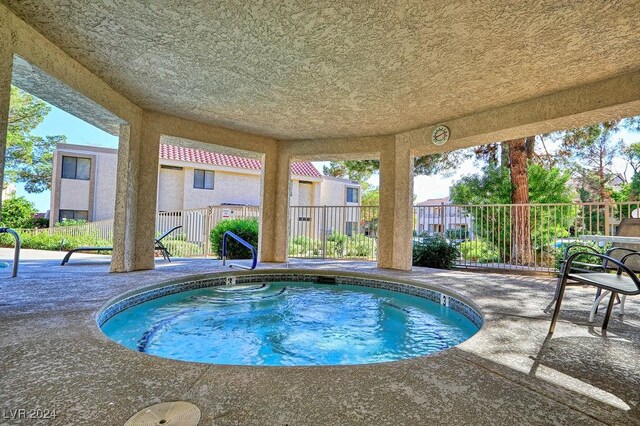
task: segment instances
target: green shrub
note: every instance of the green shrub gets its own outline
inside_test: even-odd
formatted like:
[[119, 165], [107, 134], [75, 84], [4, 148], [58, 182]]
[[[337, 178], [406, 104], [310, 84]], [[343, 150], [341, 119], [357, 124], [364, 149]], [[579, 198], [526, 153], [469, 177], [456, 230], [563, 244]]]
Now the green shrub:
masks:
[[448, 229], [445, 231], [445, 235], [447, 239], [452, 240], [464, 240], [468, 239], [469, 235], [469, 233], [467, 229], [459, 228], [457, 229]]
[[[588, 241], [576, 241], [574, 242], [564, 242], [556, 245], [552, 251], [553, 259], [553, 265], [556, 269], [560, 270], [561, 263], [563, 259], [566, 247], [575, 244], [585, 245], [594, 249], [598, 252], [604, 254], [612, 246], [609, 242], [602, 248], [598, 242]], [[576, 261], [597, 265], [602, 264], [602, 259], [595, 256], [584, 255], [576, 259]], [[579, 247], [570, 249], [569, 255], [583, 251], [588, 251], [590, 250]], [[582, 266], [582, 268], [589, 269], [600, 269], [598, 268], [594, 268]]]
[[[188, 238], [187, 234], [183, 232], [181, 233], [174, 231], [173, 233], [169, 234], [169, 236], [164, 240], [162, 241], [166, 241], [169, 239], [173, 241], [176, 240], [182, 241], [186, 241], [189, 239]], [[160, 232], [161, 231], [156, 231], [156, 238], [158, 238], [162, 236], [166, 231]]]
[[182, 239], [176, 239], [168, 240], [163, 240], [163, 244], [167, 249], [172, 256], [179, 257], [192, 256], [196, 255], [200, 253], [200, 248], [197, 244], [186, 241]]
[[466, 260], [477, 262], [485, 263], [500, 262], [500, 252], [488, 243], [484, 241], [476, 239], [476, 240], [462, 242], [459, 247], [462, 257]]
[[348, 240], [348, 236], [337, 231], [333, 231], [327, 238], [326, 248], [328, 257], [343, 257], [346, 252], [346, 245]]
[[2, 233], [1, 235], [0, 233], [0, 247], [13, 247], [14, 245], [14, 239], [12, 235], [6, 233]]
[[36, 212], [34, 205], [23, 196], [15, 197], [4, 200], [2, 204], [2, 226], [16, 229], [25, 228], [31, 228], [34, 226], [33, 217]]
[[321, 255], [322, 247], [322, 242], [305, 236], [297, 236], [299, 237], [292, 238], [289, 242], [289, 256], [308, 257], [317, 257]]
[[[18, 230], [21, 240], [22, 248], [42, 250], [69, 250], [83, 246], [111, 246], [111, 241], [105, 240], [100, 238], [94, 233], [76, 236], [71, 236], [60, 233], [36, 232], [37, 233], [26, 232], [22, 233]], [[0, 234], [0, 246], [5, 247], [14, 247], [14, 242], [13, 237], [7, 234]]]
[[375, 240], [365, 236], [364, 234], [355, 234], [348, 238], [346, 245], [347, 247], [347, 251], [346, 255], [349, 257], [374, 257], [376, 248]]
[[42, 229], [44, 228], [48, 228], [50, 223], [49, 219], [48, 219], [44, 217], [34, 217], [33, 222], [33, 226], [36, 228]]
[[[219, 222], [211, 231], [210, 238], [212, 250], [220, 257], [222, 256], [222, 250], [223, 236], [226, 231], [231, 231], [251, 244], [257, 249], [258, 243], [259, 227], [257, 219], [227, 219]], [[227, 239], [227, 259], [238, 259], [250, 257], [250, 251], [246, 248], [231, 238]]]
[[61, 221], [56, 223], [56, 227], [77, 226], [81, 225], [85, 225], [88, 221], [81, 219], [64, 219]]
[[413, 251], [413, 265], [442, 269], [453, 269], [459, 254], [458, 249], [455, 245], [449, 242], [441, 236], [424, 237], [421, 241], [414, 242]]

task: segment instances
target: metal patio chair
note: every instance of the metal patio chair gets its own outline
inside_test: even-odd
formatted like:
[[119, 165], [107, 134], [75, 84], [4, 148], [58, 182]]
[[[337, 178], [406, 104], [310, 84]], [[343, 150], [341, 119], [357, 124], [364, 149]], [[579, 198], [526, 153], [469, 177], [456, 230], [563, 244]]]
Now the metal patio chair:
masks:
[[[615, 235], [623, 237], [636, 237], [640, 236], [640, 219], [636, 218], [623, 218], [618, 225], [616, 229]], [[636, 244], [622, 243], [616, 242], [605, 254], [610, 257], [620, 260], [625, 256], [631, 253], [640, 251], [640, 246]], [[598, 287], [595, 300], [589, 315], [589, 322], [593, 322], [599, 306], [603, 299], [607, 296], [607, 292]], [[640, 257], [636, 256], [627, 258], [626, 265], [636, 274], [640, 273]], [[619, 295], [618, 299], [620, 303], [619, 307], [621, 316], [624, 314], [624, 308], [626, 299], [626, 295]], [[603, 267], [609, 269], [616, 269], [615, 265], [608, 265], [608, 261], [603, 261]]]
[[[612, 292], [603, 323], [602, 329], [606, 331], [610, 317], [614, 302], [618, 294], [627, 296], [640, 294], [640, 280], [634, 271], [626, 264], [629, 259], [633, 259], [640, 258], [640, 252], [630, 252], [619, 259], [614, 258], [603, 254], [587, 251], [585, 252], [578, 252], [570, 255], [566, 262], [562, 276], [560, 285], [559, 292], [549, 330], [549, 335], [554, 332], [564, 294], [565, 289], [569, 280], [577, 282], [581, 284], [595, 286], [599, 291], [606, 290]], [[596, 256], [602, 260], [602, 264], [601, 271], [584, 270], [581, 268], [576, 272], [574, 272], [573, 263], [582, 256]], [[615, 267], [615, 272], [610, 271]]]
[[[552, 302], [551, 302], [544, 311], [548, 312], [553, 305], [558, 299], [561, 283], [568, 258], [574, 253], [587, 251], [594, 254], [602, 254], [593, 247], [579, 243], [574, 243], [565, 248], [560, 266], [556, 288]], [[640, 236], [640, 219], [636, 218], [623, 218], [617, 227], [615, 235], [624, 237], [631, 236]], [[637, 244], [614, 243], [614, 246], [605, 252], [605, 256], [620, 260], [629, 253], [638, 252], [640, 248]], [[607, 260], [603, 260], [598, 265], [591, 262], [573, 261], [574, 271], [587, 273], [594, 270], [606, 269], [617, 269], [617, 267], [610, 265]], [[596, 294], [589, 316], [589, 322], [593, 321], [599, 305], [608, 293], [602, 293], [602, 289], [598, 288]], [[627, 266], [636, 273], [640, 273], [640, 258], [634, 257], [627, 260]], [[620, 302], [620, 308], [621, 314], [624, 314], [624, 303], [627, 296], [623, 295], [617, 298]], [[582, 282], [570, 281], [566, 285], [582, 285]]]

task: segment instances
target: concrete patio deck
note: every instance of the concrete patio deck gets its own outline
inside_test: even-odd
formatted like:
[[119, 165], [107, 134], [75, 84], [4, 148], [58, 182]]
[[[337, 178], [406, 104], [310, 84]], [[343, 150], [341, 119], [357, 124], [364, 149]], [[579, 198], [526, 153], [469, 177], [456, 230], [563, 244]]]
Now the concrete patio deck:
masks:
[[[298, 261], [285, 265], [262, 265], [258, 268], [285, 267], [371, 273], [399, 277], [449, 289], [476, 301], [485, 316], [485, 327], [471, 339], [452, 349], [425, 357], [390, 363], [355, 366], [319, 367], [237, 367], [178, 362], [134, 352], [108, 340], [97, 327], [94, 315], [108, 299], [131, 289], [192, 274], [221, 272], [220, 261], [200, 259], [177, 259], [169, 264], [159, 259], [156, 270], [113, 275], [108, 272], [108, 257], [81, 254], [66, 267], [58, 266], [63, 254], [24, 250], [19, 277], [11, 280], [8, 268], [0, 268], [0, 372], [0, 423], [12, 424], [10, 409], [57, 409], [57, 418], [50, 424], [123, 424], [134, 412], [160, 401], [187, 400], [199, 406], [202, 412], [201, 424], [492, 424], [640, 424], [640, 298], [629, 298], [623, 319], [615, 311], [607, 333], [600, 333], [601, 313], [593, 326], [586, 322], [594, 290], [572, 287], [567, 292], [556, 334], [547, 338], [550, 315], [543, 312], [555, 289], [551, 277], [528, 277], [415, 268], [412, 272], [381, 270], [371, 263]], [[13, 255], [10, 249], [0, 249], [0, 261], [8, 262]]]

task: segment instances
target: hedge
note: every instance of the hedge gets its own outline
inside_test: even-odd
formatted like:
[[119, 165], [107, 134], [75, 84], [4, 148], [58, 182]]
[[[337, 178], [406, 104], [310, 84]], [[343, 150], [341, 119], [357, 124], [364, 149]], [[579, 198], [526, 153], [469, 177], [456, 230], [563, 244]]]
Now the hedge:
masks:
[[[257, 219], [228, 219], [220, 221], [210, 232], [211, 249], [220, 257], [222, 257], [222, 244], [223, 236], [226, 231], [230, 231], [236, 234], [254, 246], [257, 251], [258, 243], [259, 227]], [[240, 244], [229, 237], [227, 243], [227, 259], [236, 259], [251, 258], [250, 250]]]
[[420, 241], [414, 243], [413, 250], [413, 265], [441, 269], [453, 269], [459, 254], [458, 248], [441, 236], [434, 236], [432, 237], [425, 237]]
[[485, 241], [478, 239], [474, 240], [466, 241], [460, 244], [460, 250], [462, 257], [466, 260], [483, 263], [493, 263], [502, 261], [499, 251], [492, 245]]
[[[42, 250], [69, 250], [83, 246], [111, 246], [111, 241], [99, 238], [95, 233], [75, 236], [71, 236], [60, 233], [55, 233], [51, 234], [47, 232], [27, 233], [22, 233], [18, 230], [21, 240], [21, 244], [22, 248]], [[13, 236], [6, 234], [0, 234], [0, 247], [14, 247], [14, 242]]]

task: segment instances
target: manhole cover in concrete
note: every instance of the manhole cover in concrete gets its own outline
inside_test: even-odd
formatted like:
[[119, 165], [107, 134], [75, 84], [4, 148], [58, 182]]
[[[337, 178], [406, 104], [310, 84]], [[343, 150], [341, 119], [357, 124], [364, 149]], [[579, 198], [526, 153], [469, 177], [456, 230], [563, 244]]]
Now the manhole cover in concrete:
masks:
[[144, 409], [137, 413], [127, 420], [124, 426], [155, 426], [159, 425], [192, 426], [196, 426], [200, 420], [201, 416], [199, 408], [193, 404], [185, 401], [176, 401], [172, 402], [166, 402], [153, 405]]

